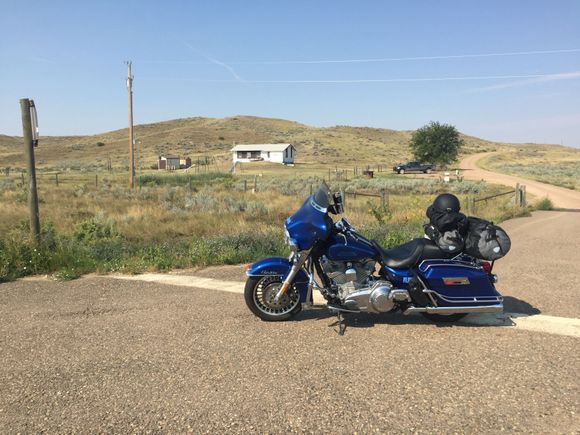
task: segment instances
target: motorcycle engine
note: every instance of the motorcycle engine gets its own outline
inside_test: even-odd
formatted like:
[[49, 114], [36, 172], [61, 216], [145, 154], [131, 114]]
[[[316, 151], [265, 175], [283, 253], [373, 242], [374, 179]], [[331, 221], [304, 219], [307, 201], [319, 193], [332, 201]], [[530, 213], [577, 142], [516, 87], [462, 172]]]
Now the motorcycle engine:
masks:
[[376, 262], [371, 259], [367, 259], [360, 261], [347, 262], [341, 261], [332, 261], [323, 256], [321, 262], [322, 268], [326, 274], [338, 288], [340, 298], [346, 297], [350, 293], [355, 291], [368, 285], [370, 276], [372, 275], [375, 269]]
[[372, 276], [377, 263], [371, 259], [350, 262], [332, 261], [322, 256], [321, 263], [324, 272], [336, 286], [338, 291], [338, 296], [345, 307], [354, 310], [374, 312], [378, 313], [394, 310], [396, 302], [411, 301], [408, 291], [403, 289], [393, 289], [393, 285], [387, 281], [377, 279]]

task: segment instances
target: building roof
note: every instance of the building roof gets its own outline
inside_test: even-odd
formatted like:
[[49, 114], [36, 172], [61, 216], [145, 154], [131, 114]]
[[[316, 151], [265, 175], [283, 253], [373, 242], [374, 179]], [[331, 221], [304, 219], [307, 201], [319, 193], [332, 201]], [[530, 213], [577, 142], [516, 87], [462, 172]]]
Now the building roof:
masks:
[[278, 151], [282, 152], [286, 150], [289, 146], [293, 145], [288, 143], [284, 143], [282, 144], [249, 144], [237, 145], [232, 148], [231, 151], [267, 151], [274, 152]]

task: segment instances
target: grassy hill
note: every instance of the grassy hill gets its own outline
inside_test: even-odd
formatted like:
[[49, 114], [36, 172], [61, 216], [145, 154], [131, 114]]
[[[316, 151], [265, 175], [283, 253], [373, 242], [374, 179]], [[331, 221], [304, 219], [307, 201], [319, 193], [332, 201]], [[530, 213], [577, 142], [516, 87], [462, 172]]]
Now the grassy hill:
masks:
[[[140, 167], [148, 167], [156, 162], [157, 156], [161, 154], [176, 154], [196, 158], [204, 156], [214, 157], [225, 166], [231, 161], [230, 149], [234, 143], [266, 143], [289, 142], [294, 144], [298, 151], [297, 163], [364, 164], [383, 164], [390, 165], [411, 157], [407, 145], [412, 132], [377, 128], [338, 126], [326, 128], [318, 128], [286, 120], [245, 116], [237, 116], [222, 119], [195, 117], [135, 126], [134, 136], [137, 141], [136, 156]], [[91, 136], [42, 137], [36, 152], [38, 167], [48, 169], [80, 169], [93, 170], [106, 167], [109, 157], [114, 168], [127, 166], [127, 128]], [[0, 135], [0, 158], [2, 167], [24, 168], [22, 138]], [[464, 135], [466, 143], [465, 153], [498, 149], [506, 145]]]

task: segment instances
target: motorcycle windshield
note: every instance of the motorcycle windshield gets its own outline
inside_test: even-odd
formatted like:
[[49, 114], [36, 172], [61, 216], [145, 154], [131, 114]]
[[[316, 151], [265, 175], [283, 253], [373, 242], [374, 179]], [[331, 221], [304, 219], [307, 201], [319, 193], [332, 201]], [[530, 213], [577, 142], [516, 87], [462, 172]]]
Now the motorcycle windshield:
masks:
[[285, 221], [285, 226], [291, 239], [295, 241], [300, 251], [310, 249], [317, 240], [326, 240], [330, 235], [332, 224], [332, 219], [328, 216], [327, 211], [330, 204], [331, 195], [328, 186], [323, 182], [317, 192], [305, 200], [301, 207], [291, 216]]
[[330, 205], [331, 194], [329, 188], [325, 182], [323, 181], [317, 192], [313, 196], [313, 200], [315, 204], [322, 208], [326, 211]]

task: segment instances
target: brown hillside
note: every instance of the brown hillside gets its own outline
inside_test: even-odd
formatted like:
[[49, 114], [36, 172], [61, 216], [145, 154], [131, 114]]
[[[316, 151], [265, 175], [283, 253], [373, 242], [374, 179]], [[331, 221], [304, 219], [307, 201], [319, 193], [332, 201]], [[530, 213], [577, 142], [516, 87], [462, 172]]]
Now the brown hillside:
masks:
[[[407, 144], [413, 132], [373, 128], [341, 126], [318, 128], [286, 120], [245, 116], [236, 116], [222, 119], [195, 117], [135, 126], [135, 132], [137, 160], [143, 168], [155, 163], [157, 154], [176, 154], [196, 158], [202, 156], [212, 156], [227, 164], [231, 157], [228, 151], [234, 143], [265, 143], [290, 142], [296, 146], [298, 152], [297, 163], [311, 162], [336, 164], [355, 163], [378, 163], [390, 165], [410, 157]], [[37, 164], [42, 168], [76, 169], [105, 167], [109, 158], [116, 167], [127, 166], [127, 128], [91, 136], [41, 137], [40, 145], [37, 149]], [[23, 167], [22, 138], [0, 135], [0, 167]], [[465, 152], [492, 150], [505, 145], [465, 136], [466, 143]]]

